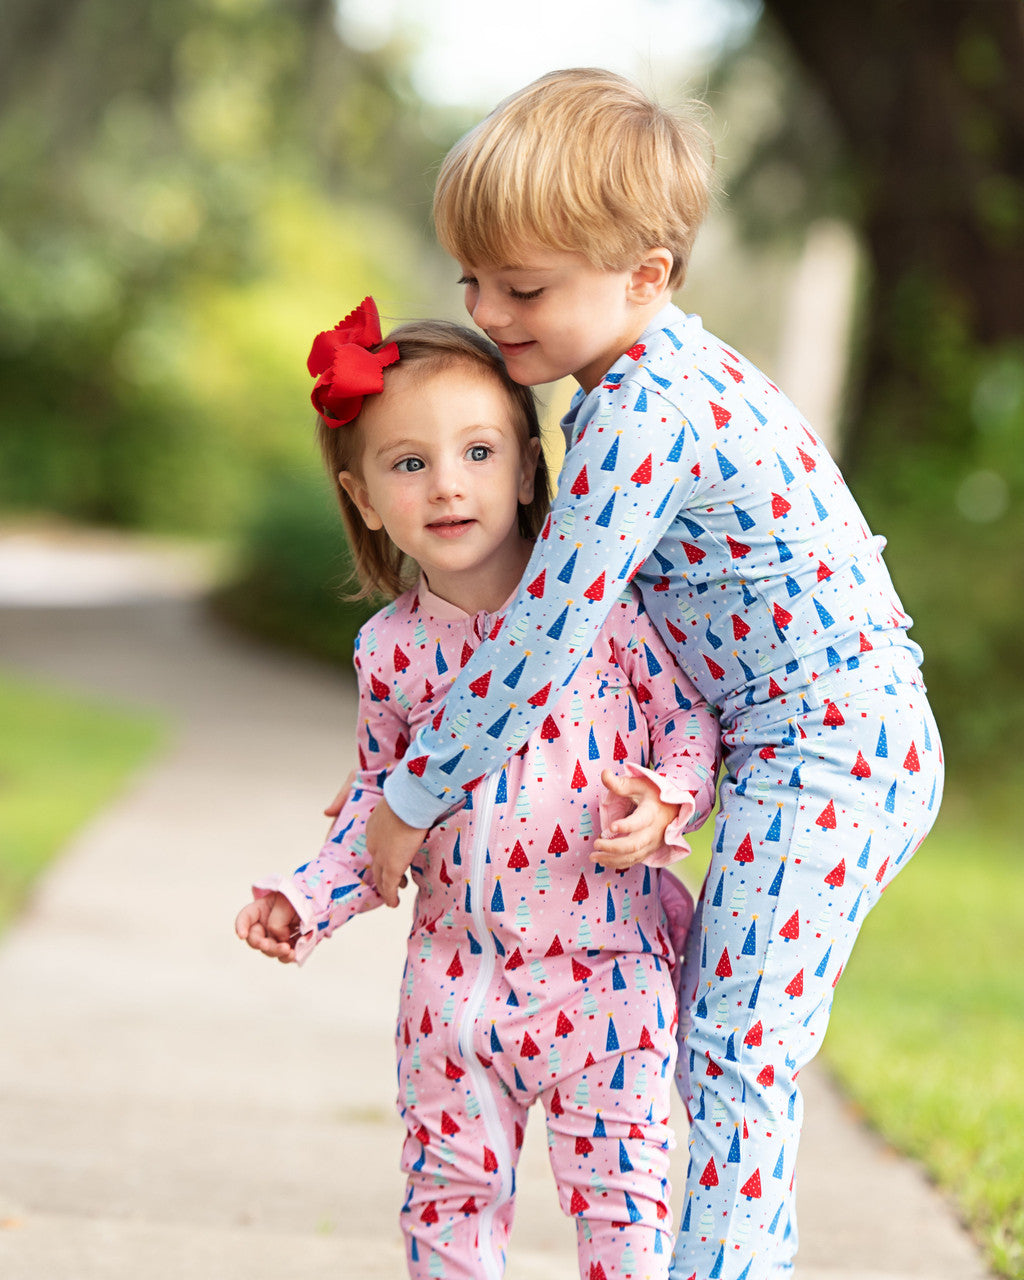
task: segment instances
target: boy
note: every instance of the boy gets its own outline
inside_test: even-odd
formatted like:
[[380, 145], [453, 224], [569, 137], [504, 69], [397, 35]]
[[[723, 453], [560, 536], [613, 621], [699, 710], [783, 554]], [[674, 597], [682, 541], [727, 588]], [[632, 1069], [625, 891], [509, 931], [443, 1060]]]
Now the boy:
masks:
[[690, 1170], [672, 1275], [681, 1280], [762, 1280], [789, 1270], [796, 1245], [791, 1187], [802, 1112], [796, 1076], [821, 1045], [837, 983], [864, 916], [931, 827], [941, 794], [943, 757], [919, 671], [921, 657], [873, 536], [821, 441], [766, 376], [670, 304], [708, 204], [709, 170], [698, 128], [653, 104], [631, 83], [605, 71], [553, 72], [505, 101], [449, 153], [438, 180], [434, 214], [440, 240], [461, 266], [467, 309], [501, 349], [513, 378], [530, 385], [573, 374], [581, 387], [563, 424], [569, 445], [550, 517], [499, 634], [480, 647], [449, 693], [443, 719], [418, 734], [366, 828], [376, 883], [390, 903], [424, 831], [512, 753], [543, 716], [542, 696], [570, 681], [624, 581], [635, 579], [652, 620], [692, 681], [722, 717], [724, 768], [712, 864], [690, 936], [682, 979], [678, 1084], [692, 1117]]

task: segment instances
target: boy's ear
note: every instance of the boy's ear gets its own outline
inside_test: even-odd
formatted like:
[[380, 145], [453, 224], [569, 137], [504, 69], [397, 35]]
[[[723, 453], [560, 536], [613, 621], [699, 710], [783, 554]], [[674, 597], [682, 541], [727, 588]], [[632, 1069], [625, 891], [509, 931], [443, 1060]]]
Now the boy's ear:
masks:
[[383, 523], [370, 501], [369, 494], [365, 484], [356, 474], [349, 471], [341, 470], [338, 474], [338, 481], [341, 487], [355, 505], [368, 529], [377, 530], [383, 528]]
[[536, 438], [529, 438], [522, 454], [521, 474], [518, 495], [518, 502], [522, 505], [528, 505], [533, 499], [535, 490], [537, 465], [541, 448], [541, 441]]
[[666, 248], [658, 246], [649, 250], [637, 267], [633, 270], [627, 291], [628, 299], [642, 306], [655, 300], [668, 289], [674, 262], [673, 254]]

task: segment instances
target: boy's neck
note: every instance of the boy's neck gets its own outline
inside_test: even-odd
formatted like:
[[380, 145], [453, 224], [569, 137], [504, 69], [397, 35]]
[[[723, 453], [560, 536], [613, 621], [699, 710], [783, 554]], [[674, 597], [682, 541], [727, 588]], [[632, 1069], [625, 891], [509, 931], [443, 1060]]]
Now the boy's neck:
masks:
[[631, 323], [627, 332], [619, 337], [617, 353], [607, 366], [599, 371], [599, 376], [594, 376], [593, 370], [588, 378], [577, 375], [577, 380], [584, 391], [589, 394], [604, 378], [617, 361], [635, 346], [658, 314], [672, 302], [672, 290], [666, 287], [647, 303], [636, 307], [630, 318]]
[[666, 287], [647, 303], [637, 309], [637, 322], [634, 327], [633, 341], [623, 348], [623, 354], [631, 348], [649, 328], [652, 322], [672, 301], [672, 288]]

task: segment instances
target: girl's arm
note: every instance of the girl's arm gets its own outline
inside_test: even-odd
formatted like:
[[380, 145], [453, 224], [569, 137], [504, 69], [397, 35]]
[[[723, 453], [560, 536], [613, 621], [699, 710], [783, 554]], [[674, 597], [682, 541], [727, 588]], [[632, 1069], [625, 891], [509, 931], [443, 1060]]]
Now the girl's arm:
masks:
[[466, 791], [505, 762], [543, 720], [547, 705], [570, 680], [623, 588], [649, 556], [694, 487], [694, 441], [686, 420], [651, 389], [639, 397], [636, 384], [627, 390], [631, 408], [622, 407], [626, 389], [598, 388], [596, 413], [566, 457], [551, 514], [536, 547], [515, 600], [500, 629], [476, 651], [447, 695], [443, 718], [421, 729], [402, 764], [384, 786], [391, 813], [373, 821], [389, 839], [410, 846], [421, 830], [464, 801]]
[[[268, 876], [252, 886], [256, 901], [278, 894], [291, 906], [297, 918], [294, 957], [301, 964], [317, 944], [355, 914], [381, 905], [382, 899], [374, 888], [364, 830], [370, 814], [381, 798], [384, 779], [404, 752], [410, 730], [405, 714], [397, 704], [394, 689], [386, 689], [380, 682], [365, 678], [358, 647], [354, 658], [359, 684], [359, 705], [357, 731], [359, 766], [351, 777], [351, 786], [319, 854], [288, 877]], [[276, 899], [267, 916], [276, 908], [281, 915], [282, 906]], [[277, 949], [276, 958], [287, 958]]]
[[620, 667], [629, 678], [644, 715], [650, 736], [650, 750], [646, 760], [624, 762], [617, 778], [613, 769], [601, 775], [609, 793], [602, 802], [602, 837], [594, 843], [599, 862], [619, 869], [641, 860], [660, 867], [691, 852], [683, 833], [699, 828], [714, 809], [721, 738], [717, 716], [694, 687], [645, 614], [634, 614], [633, 631], [625, 645], [613, 640], [612, 651]]

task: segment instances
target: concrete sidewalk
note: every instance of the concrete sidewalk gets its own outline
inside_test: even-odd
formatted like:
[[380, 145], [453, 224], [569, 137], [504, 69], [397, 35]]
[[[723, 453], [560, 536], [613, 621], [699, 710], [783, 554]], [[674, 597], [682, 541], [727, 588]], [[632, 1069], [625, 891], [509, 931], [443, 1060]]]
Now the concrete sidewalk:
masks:
[[[349, 767], [355, 699], [345, 679], [231, 638], [209, 622], [198, 603], [177, 589], [165, 598], [88, 607], [0, 607], [0, 666], [126, 702], [164, 708], [176, 727], [173, 745], [67, 848], [0, 949], [0, 1275], [6, 1280], [327, 1280], [404, 1276], [397, 1212], [402, 1195], [391, 1039], [408, 906], [359, 918], [299, 970], [263, 960], [234, 939], [231, 925], [255, 875], [295, 865], [316, 848], [325, 826], [319, 812]], [[807, 1124], [800, 1160], [801, 1280], [980, 1280], [988, 1274], [949, 1206], [914, 1169], [861, 1128], [820, 1069], [806, 1074]], [[531, 1124], [522, 1165], [509, 1280], [566, 1280], [576, 1274], [573, 1226], [558, 1211], [547, 1166], [542, 1124]], [[685, 1122], [679, 1110], [675, 1164], [676, 1212], [685, 1170]]]

